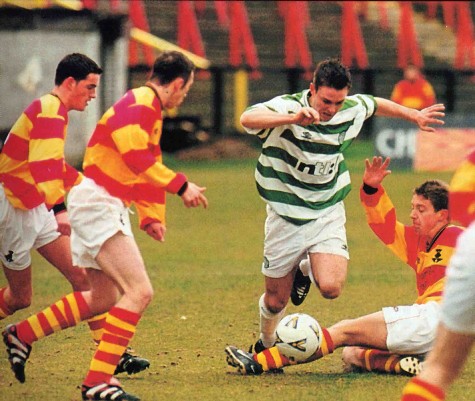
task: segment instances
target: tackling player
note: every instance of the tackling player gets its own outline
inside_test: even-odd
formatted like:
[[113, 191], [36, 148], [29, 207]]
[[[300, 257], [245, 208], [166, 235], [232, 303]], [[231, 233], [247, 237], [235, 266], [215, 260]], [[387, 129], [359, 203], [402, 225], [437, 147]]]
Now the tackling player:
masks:
[[443, 401], [449, 387], [457, 377], [470, 353], [475, 337], [475, 221], [475, 151], [473, 151], [457, 170], [451, 181], [450, 190], [450, 208], [453, 218], [468, 226], [457, 242], [456, 250], [447, 270], [447, 278], [441, 310], [441, 317], [433, 349], [429, 354], [424, 364], [424, 369], [418, 377], [414, 378], [405, 386], [401, 401]]

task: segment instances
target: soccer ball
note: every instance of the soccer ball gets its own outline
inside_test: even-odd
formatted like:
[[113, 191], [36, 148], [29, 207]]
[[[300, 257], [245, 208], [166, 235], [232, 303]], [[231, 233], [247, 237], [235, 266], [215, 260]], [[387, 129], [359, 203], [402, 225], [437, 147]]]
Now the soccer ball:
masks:
[[291, 361], [296, 362], [302, 362], [306, 360], [317, 351], [318, 351], [321, 345], [321, 341], [323, 334], [319, 323], [312, 317], [306, 314], [300, 313], [295, 313], [285, 316], [279, 323], [276, 330], [277, 338], [276, 345], [280, 352]]

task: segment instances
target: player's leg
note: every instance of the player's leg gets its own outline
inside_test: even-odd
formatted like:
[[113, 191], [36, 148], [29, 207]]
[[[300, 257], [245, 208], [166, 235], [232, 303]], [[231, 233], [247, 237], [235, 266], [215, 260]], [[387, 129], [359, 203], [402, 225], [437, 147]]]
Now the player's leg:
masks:
[[260, 328], [260, 340], [264, 348], [268, 348], [273, 346], [277, 338], [275, 332], [277, 326], [284, 314], [289, 297], [293, 281], [294, 272], [292, 271], [285, 276], [280, 278], [265, 277], [265, 288], [266, 290], [259, 300]]
[[264, 260], [261, 271], [265, 277], [265, 293], [260, 297], [259, 302], [260, 326], [261, 330], [260, 341], [265, 348], [273, 346], [276, 340], [275, 331], [277, 325], [283, 316], [289, 299], [296, 268], [306, 253], [301, 227], [292, 224], [276, 214], [271, 208], [267, 206], [267, 218], [265, 224], [264, 255]]
[[306, 236], [311, 238], [308, 244], [308, 249], [311, 277], [314, 283], [318, 283], [319, 290], [323, 297], [329, 299], [334, 299], [340, 295], [346, 282], [349, 256], [347, 242], [345, 223], [346, 223], [346, 217], [343, 202], [340, 202], [329, 209], [325, 215], [310, 224], [306, 228], [309, 232]]
[[100, 272], [93, 272], [92, 279], [99, 290], [92, 294], [91, 291], [70, 293], [40, 312], [16, 324], [8, 325], [2, 334], [7, 350], [11, 367], [17, 379], [21, 382], [25, 382], [25, 365], [30, 353], [31, 345], [36, 341], [64, 329], [75, 326], [81, 321], [108, 310], [116, 301], [118, 293], [114, 283], [105, 275]]
[[11, 315], [16, 311], [27, 307], [31, 304], [32, 294], [31, 265], [21, 270], [13, 270], [2, 264], [5, 277], [8, 283], [6, 287], [0, 288], [0, 320], [1, 320]]
[[0, 259], [7, 282], [6, 286], [0, 289], [0, 320], [12, 314], [17, 310], [25, 308], [31, 304], [32, 294], [31, 267], [31, 252], [38, 233], [42, 228], [47, 211], [45, 207], [38, 207], [32, 210], [26, 210], [15, 209], [6, 198], [2, 187], [0, 184]]
[[[451, 331], [442, 324], [440, 324], [433, 350], [429, 354], [427, 359], [424, 364], [424, 368], [420, 374], [406, 385], [403, 391], [402, 401], [425, 400], [444, 400], [446, 391], [458, 376], [469, 355], [475, 339], [474, 335], [469, 335], [457, 333]], [[426, 394], [430, 394], [431, 398], [421, 398], [421, 393]]]
[[[90, 366], [89, 371], [83, 383], [82, 391], [83, 395], [97, 393], [103, 390], [102, 386], [109, 383], [112, 377], [121, 357], [126, 349], [134, 334], [139, 321], [143, 312], [153, 297], [153, 290], [144, 265], [141, 255], [133, 238], [118, 232], [104, 243], [99, 252], [96, 259], [104, 274], [108, 275], [120, 290], [122, 295], [119, 300], [109, 311], [106, 317], [103, 334]], [[93, 292], [102, 290], [91, 282]]]
[[402, 355], [394, 354], [388, 351], [371, 348], [367, 348], [354, 346], [343, 347], [342, 355], [342, 359], [345, 365], [353, 371], [361, 372], [362, 371], [387, 373], [402, 374], [413, 376], [419, 374], [422, 370], [422, 357], [414, 355]]
[[90, 289], [86, 271], [84, 268], [80, 268], [73, 266], [70, 245], [70, 238], [66, 236], [61, 235], [53, 241], [37, 248], [37, 251], [63, 275], [71, 284], [73, 291], [85, 291]]
[[346, 257], [340, 255], [325, 253], [310, 253], [309, 255], [312, 273], [320, 291], [320, 292], [324, 298], [331, 299], [337, 298], [341, 293], [347, 277], [348, 261]]

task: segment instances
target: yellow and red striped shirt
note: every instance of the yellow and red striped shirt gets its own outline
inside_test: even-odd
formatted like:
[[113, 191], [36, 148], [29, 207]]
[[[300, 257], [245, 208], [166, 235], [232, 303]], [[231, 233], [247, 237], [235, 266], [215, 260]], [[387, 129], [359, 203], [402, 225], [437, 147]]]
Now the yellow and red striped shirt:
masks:
[[119, 198], [127, 205], [134, 204], [138, 212], [141, 228], [154, 221], [165, 223], [165, 202], [166, 192], [177, 193], [186, 181], [186, 176], [181, 173], [176, 173], [163, 165], [160, 144], [160, 139], [162, 132], [162, 108], [158, 96], [151, 87], [144, 86], [129, 91], [105, 113], [99, 122], [87, 146], [84, 161], [84, 174], [106, 189], [112, 195]]
[[[412, 226], [407, 226], [397, 221], [395, 208], [383, 187], [379, 186], [376, 193], [370, 195], [364, 192], [363, 188], [360, 189], [360, 198], [365, 210], [368, 224], [373, 231], [388, 248], [398, 257], [412, 268], [416, 274], [416, 280], [418, 297], [415, 303], [421, 304], [431, 301], [440, 301], [445, 281], [445, 271], [449, 261], [454, 252], [457, 238], [462, 232], [463, 228], [450, 224], [434, 239], [419, 235]], [[432, 240], [429, 250], [426, 244]]]
[[449, 207], [452, 219], [458, 221], [464, 225], [467, 226], [475, 220], [475, 150], [467, 156], [467, 158], [458, 168], [453, 176], [450, 184]]
[[23, 112], [12, 128], [7, 138], [0, 154], [0, 181], [3, 185], [8, 200], [14, 207], [25, 210], [32, 209], [45, 202], [48, 209], [63, 202], [65, 194], [72, 186], [80, 182], [82, 176], [72, 167], [65, 162], [64, 155], [64, 143], [66, 136], [68, 120], [67, 109], [55, 95], [47, 94], [36, 100]]

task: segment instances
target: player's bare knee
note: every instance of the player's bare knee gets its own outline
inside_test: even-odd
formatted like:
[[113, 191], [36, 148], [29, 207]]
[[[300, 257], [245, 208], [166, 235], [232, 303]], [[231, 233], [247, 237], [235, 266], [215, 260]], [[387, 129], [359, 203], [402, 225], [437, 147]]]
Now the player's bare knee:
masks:
[[273, 313], [274, 314], [280, 313], [286, 306], [286, 301], [281, 299], [277, 297], [269, 297], [266, 301], [266, 306], [269, 312]]
[[333, 299], [337, 298], [341, 294], [343, 287], [343, 285], [338, 283], [319, 283], [319, 286], [320, 292], [323, 297], [327, 299]]
[[143, 309], [144, 309], [149, 305], [153, 298], [153, 288], [150, 286], [144, 286], [138, 291], [137, 292], [134, 297], [137, 304], [138, 305]]

